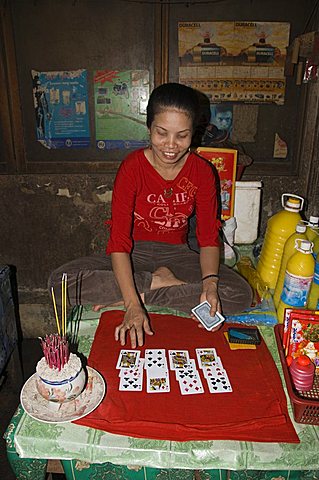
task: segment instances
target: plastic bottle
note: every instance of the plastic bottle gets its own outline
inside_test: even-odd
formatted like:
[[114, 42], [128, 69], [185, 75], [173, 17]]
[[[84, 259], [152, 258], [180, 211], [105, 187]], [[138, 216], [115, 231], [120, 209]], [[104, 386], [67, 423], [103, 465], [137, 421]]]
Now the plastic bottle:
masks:
[[293, 383], [296, 389], [300, 391], [308, 391], [312, 388], [314, 380], [315, 370], [315, 366], [307, 356], [303, 355], [304, 356], [298, 357], [293, 359], [291, 364], [289, 368]]
[[307, 223], [307, 232], [306, 232], [308, 240], [312, 242], [313, 242], [319, 232], [319, 217], [317, 216], [311, 216], [310, 215], [309, 220]]
[[313, 255], [315, 259], [317, 258], [319, 250], [319, 231], [318, 233], [314, 239], [313, 242]]
[[306, 240], [307, 238], [306, 231], [307, 227], [306, 227], [305, 223], [299, 222], [296, 226], [295, 232], [291, 235], [289, 237], [285, 242], [281, 261], [280, 268], [276, 285], [275, 290], [273, 295], [273, 299], [275, 307], [277, 308], [279, 302], [283, 287], [287, 263], [290, 257], [296, 252], [295, 248], [296, 242], [295, 244], [296, 239], [302, 239]]
[[295, 307], [298, 308], [302, 308], [306, 306], [308, 296], [312, 279], [313, 279], [315, 263], [312, 253], [312, 248], [313, 244], [307, 240], [302, 240], [296, 239], [296, 251], [290, 258], [287, 263], [283, 289], [281, 295], [277, 310], [278, 323], [283, 323], [285, 308]]
[[270, 289], [275, 289], [279, 272], [284, 245], [289, 236], [295, 233], [296, 224], [302, 220], [300, 213], [303, 207], [304, 199], [296, 195], [290, 194], [283, 194], [281, 200], [283, 210], [278, 212], [269, 219], [267, 225], [266, 232], [260, 256], [256, 267], [262, 279]]
[[315, 264], [314, 274], [307, 300], [307, 308], [311, 310], [319, 310], [319, 258], [318, 255]]

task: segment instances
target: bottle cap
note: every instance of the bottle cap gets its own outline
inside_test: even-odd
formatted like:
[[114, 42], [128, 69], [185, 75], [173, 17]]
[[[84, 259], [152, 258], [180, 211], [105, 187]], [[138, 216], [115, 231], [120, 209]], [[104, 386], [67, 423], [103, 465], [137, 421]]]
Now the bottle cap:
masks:
[[299, 199], [291, 197], [289, 197], [285, 205], [285, 209], [289, 211], [298, 212], [301, 210], [301, 202]]
[[302, 210], [304, 204], [304, 200], [301, 196], [295, 195], [291, 193], [283, 193], [281, 197], [281, 202], [282, 206], [285, 210], [293, 212], [297, 212], [297, 213]]
[[303, 223], [298, 223], [296, 226], [296, 232], [299, 233], [304, 233], [306, 232], [306, 228], [307, 228], [305, 224]]
[[308, 224], [314, 226], [318, 226], [319, 224], [319, 217], [317, 216], [311, 216], [310, 215]]
[[312, 253], [312, 244], [313, 246], [312, 242], [311, 242], [307, 240], [302, 240], [300, 243], [300, 249], [305, 252], [309, 252], [311, 251]]

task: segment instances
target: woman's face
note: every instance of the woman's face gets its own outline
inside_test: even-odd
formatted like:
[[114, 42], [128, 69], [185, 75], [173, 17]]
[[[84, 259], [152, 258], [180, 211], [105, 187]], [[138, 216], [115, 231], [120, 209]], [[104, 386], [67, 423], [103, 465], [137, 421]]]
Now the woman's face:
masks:
[[149, 131], [150, 131], [150, 140], [155, 161], [161, 164], [169, 165], [173, 165], [183, 158], [191, 143], [193, 130], [192, 129], [192, 121], [186, 112], [173, 108], [166, 108], [165, 110], [155, 115]]

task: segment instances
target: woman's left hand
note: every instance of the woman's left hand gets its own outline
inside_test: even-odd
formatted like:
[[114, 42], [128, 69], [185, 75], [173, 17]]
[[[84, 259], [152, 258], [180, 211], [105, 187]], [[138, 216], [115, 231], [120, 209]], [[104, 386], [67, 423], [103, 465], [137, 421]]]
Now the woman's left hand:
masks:
[[208, 282], [203, 286], [203, 290], [200, 298], [200, 302], [202, 302], [206, 300], [211, 306], [210, 315], [214, 316], [216, 312], [217, 311], [221, 313], [221, 307], [219, 298], [218, 293], [217, 283], [214, 281], [209, 281], [209, 278], [208, 280], [203, 283]]
[[[217, 311], [221, 313], [221, 307], [219, 297], [218, 295], [217, 282], [208, 279], [208, 280], [204, 282], [203, 289], [200, 299], [200, 303], [206, 301], [211, 305], [210, 315], [213, 317]], [[196, 318], [195, 316], [191, 316], [198, 322], [198, 328], [205, 328]], [[220, 329], [222, 323], [215, 328], [210, 331], [214, 332]]]

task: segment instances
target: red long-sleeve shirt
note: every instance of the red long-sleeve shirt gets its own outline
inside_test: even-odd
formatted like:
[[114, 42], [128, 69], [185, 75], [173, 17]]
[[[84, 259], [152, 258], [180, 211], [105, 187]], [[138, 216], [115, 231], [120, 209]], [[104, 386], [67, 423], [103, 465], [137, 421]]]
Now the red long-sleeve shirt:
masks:
[[220, 222], [217, 218], [216, 180], [212, 168], [208, 162], [192, 153], [188, 157], [182, 169], [174, 180], [165, 180], [151, 165], [144, 154], [144, 150], [140, 149], [129, 154], [121, 164], [115, 180], [112, 201], [112, 213], [110, 237], [107, 247], [107, 254], [114, 252], [131, 252], [133, 241], [154, 241], [175, 244], [187, 243], [188, 219], [195, 208], [196, 211], [196, 233], [199, 246], [219, 246], [218, 234]]

